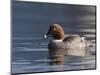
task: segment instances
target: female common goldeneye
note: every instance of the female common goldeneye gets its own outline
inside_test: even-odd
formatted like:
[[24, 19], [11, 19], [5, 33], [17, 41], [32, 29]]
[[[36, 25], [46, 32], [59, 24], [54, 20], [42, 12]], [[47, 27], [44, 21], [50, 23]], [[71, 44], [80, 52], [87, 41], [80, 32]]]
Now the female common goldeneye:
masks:
[[51, 59], [55, 61], [55, 63], [59, 63], [57, 64], [61, 63], [60, 64], [64, 63], [64, 56], [66, 55], [81, 56], [85, 56], [86, 54], [86, 50], [85, 49], [86, 45], [86, 41], [84, 37], [80, 37], [79, 35], [73, 34], [65, 35], [63, 28], [58, 24], [54, 24], [50, 26], [48, 33], [44, 35], [44, 38], [51, 37], [53, 37], [53, 40], [50, 41], [48, 45], [49, 52]]

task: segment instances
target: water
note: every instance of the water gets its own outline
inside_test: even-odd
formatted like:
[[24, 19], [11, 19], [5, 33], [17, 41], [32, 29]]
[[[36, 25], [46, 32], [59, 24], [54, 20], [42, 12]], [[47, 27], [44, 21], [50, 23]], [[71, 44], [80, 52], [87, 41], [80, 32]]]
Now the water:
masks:
[[[12, 73], [29, 73], [42, 72], [61, 71], [77, 70], [88, 69], [94, 69], [96, 68], [95, 64], [95, 32], [96, 34], [95, 29], [96, 24], [95, 21], [95, 6], [90, 6], [72, 5], [65, 5], [59, 4], [61, 5], [55, 4], [47, 4], [28, 2], [23, 2], [13, 1], [12, 4]], [[66, 35], [67, 33], [78, 34], [82, 36], [85, 36], [88, 40], [92, 40], [94, 45], [87, 49], [91, 52], [86, 56], [84, 57], [66, 56], [65, 58], [64, 65], [49, 65], [49, 63], [47, 62], [51, 61], [47, 58], [48, 56], [48, 49], [47, 47], [49, 40], [45, 39], [43, 39], [43, 34], [45, 34], [48, 30], [49, 26], [54, 23], [62, 24], [62, 25], [64, 28]]]

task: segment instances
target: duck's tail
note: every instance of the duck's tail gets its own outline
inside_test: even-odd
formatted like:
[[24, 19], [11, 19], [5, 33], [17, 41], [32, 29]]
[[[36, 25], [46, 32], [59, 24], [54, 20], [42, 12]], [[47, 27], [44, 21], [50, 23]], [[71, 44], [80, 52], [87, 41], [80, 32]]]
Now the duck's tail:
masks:
[[88, 47], [94, 47], [96, 42], [95, 40], [85, 40], [86, 46], [86, 47], [90, 48]]

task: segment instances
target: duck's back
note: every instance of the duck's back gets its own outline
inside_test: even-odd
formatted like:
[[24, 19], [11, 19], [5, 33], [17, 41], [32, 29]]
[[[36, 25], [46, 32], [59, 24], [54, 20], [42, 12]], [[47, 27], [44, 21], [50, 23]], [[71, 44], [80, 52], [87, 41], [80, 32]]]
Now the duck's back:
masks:
[[65, 42], [72, 42], [70, 41], [75, 42], [80, 42], [82, 40], [80, 36], [75, 34], [73, 35], [69, 34], [71, 35], [66, 35], [64, 39], [62, 40]]

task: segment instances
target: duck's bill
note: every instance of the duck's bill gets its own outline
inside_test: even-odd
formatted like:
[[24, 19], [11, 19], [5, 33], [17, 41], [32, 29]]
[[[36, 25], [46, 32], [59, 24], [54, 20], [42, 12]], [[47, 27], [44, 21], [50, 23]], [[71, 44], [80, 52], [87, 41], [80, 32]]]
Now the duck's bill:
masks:
[[45, 34], [43, 37], [45, 38], [52, 37], [52, 35]]
[[47, 38], [47, 35], [42, 36], [45, 38]]

